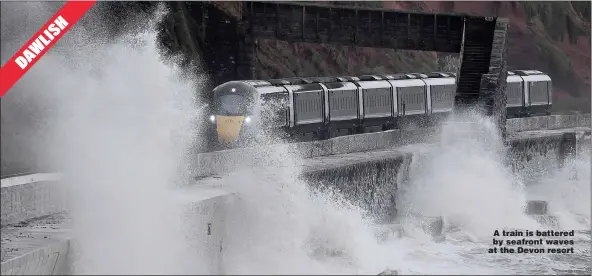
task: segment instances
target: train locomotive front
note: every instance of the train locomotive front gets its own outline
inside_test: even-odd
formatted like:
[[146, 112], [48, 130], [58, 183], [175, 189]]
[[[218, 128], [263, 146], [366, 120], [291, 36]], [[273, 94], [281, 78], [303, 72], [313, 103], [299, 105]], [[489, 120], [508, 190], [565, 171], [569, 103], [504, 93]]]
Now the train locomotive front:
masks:
[[254, 87], [244, 82], [238, 81], [231, 81], [218, 86], [212, 90], [212, 101], [209, 111], [209, 125], [208, 130], [210, 138], [210, 143], [216, 147], [234, 146], [243, 144], [249, 141], [253, 137], [255, 129], [252, 125], [253, 124], [254, 114], [258, 93]]

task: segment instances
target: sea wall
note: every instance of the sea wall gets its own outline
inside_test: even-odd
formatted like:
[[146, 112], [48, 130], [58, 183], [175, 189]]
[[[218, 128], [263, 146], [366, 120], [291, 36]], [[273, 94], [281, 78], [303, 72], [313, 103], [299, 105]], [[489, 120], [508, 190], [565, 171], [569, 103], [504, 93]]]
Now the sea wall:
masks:
[[[309, 158], [374, 150], [419, 143], [425, 143], [434, 142], [438, 139], [440, 128], [433, 127], [431, 128], [424, 128], [400, 130], [393, 130], [380, 132], [345, 136], [319, 141], [295, 143], [284, 145], [261, 146], [228, 150], [198, 154], [196, 158], [195, 174], [200, 177], [212, 175], [221, 175], [250, 163], [258, 164], [261, 158], [266, 156], [266, 152], [275, 151], [280, 151], [298, 156], [302, 158]], [[584, 127], [591, 128], [590, 114], [582, 115], [557, 115], [511, 119], [507, 120], [507, 131], [511, 137], [513, 133], [538, 130], [551, 130]]]
[[61, 175], [54, 173], [40, 173], [7, 178], [1, 180], [1, 226], [17, 223], [31, 219], [57, 213], [64, 211], [65, 205], [63, 189], [59, 189], [57, 183]]
[[[336, 189], [347, 195], [348, 199], [370, 210], [379, 218], [388, 222], [396, 213], [397, 184], [405, 177], [407, 165], [415, 152], [412, 144], [436, 142], [438, 138], [438, 128], [401, 131], [397, 130], [341, 137], [328, 140], [285, 145], [248, 148], [200, 154], [197, 160], [198, 168], [197, 175], [203, 177], [225, 174], [240, 166], [266, 158], [265, 152], [284, 150], [308, 159], [301, 177], [320, 189]], [[67, 217], [60, 220], [51, 216], [63, 215], [66, 208], [65, 194], [59, 183], [59, 174], [36, 174], [2, 179], [2, 275], [18, 275], [31, 274], [44, 275], [69, 273], [70, 238], [68, 234]], [[182, 192], [191, 212], [195, 215], [195, 240], [203, 242], [202, 246], [206, 252], [207, 261], [202, 266], [205, 274], [223, 274], [223, 249], [224, 227], [228, 202], [234, 198], [231, 191], [201, 183], [187, 188]], [[508, 120], [509, 137], [508, 141], [512, 148], [510, 160], [516, 163], [527, 162], [533, 158], [527, 154], [545, 156], [550, 152], [557, 153], [561, 147], [565, 132], [561, 128], [589, 127], [577, 130], [579, 134], [590, 131], [590, 115], [574, 116], [555, 116]], [[59, 221], [52, 224], [47, 222], [53, 219]], [[531, 131], [541, 129], [549, 131]]]

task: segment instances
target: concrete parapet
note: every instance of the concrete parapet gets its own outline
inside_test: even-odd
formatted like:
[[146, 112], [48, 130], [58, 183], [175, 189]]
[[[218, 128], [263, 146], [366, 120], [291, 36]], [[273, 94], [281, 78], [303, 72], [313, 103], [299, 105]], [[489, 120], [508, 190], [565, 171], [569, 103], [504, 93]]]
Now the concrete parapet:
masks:
[[532, 132], [513, 133], [508, 138], [508, 143], [513, 150], [511, 152], [509, 158], [513, 163], [512, 165], [515, 166], [531, 160], [537, 155], [545, 155], [549, 152], [557, 150], [560, 146], [563, 133], [558, 131], [544, 134], [540, 132], [536, 131]]
[[565, 161], [569, 158], [575, 156], [576, 152], [577, 144], [577, 136], [575, 132], [571, 132], [569, 133], [564, 133], [562, 136], [560, 144], [558, 150], [557, 158], [558, 158], [559, 165], [562, 167], [565, 165]]
[[592, 127], [591, 114], [583, 114], [578, 117], [578, 127]]
[[511, 132], [516, 132], [537, 130], [554, 129], [562, 129], [578, 127], [591, 127], [590, 114], [575, 114], [571, 115], [558, 115], [542, 116], [522, 118], [507, 119], [507, 129]]
[[244, 166], [252, 162], [258, 165], [271, 152], [285, 152], [303, 158], [311, 158], [323, 156], [361, 152], [419, 143], [435, 142], [439, 134], [439, 128], [419, 128], [405, 131], [397, 130], [391, 130], [382, 132], [343, 136], [327, 140], [279, 145], [260, 146], [220, 151], [208, 153], [198, 154], [198, 168], [197, 176], [202, 177], [214, 175], [224, 174], [235, 169], [240, 166]]
[[1, 226], [18, 223], [23, 221], [64, 211], [65, 203], [64, 191], [58, 185], [59, 174], [40, 173], [31, 175], [20, 176], [3, 179], [1, 181]]
[[513, 119], [507, 119], [506, 122], [506, 131], [509, 132], [515, 132], [519, 130], [520, 128], [520, 119], [522, 118], [517, 118]]
[[1, 275], [63, 275], [68, 272], [69, 268], [68, 261], [68, 256], [70, 245], [70, 238], [68, 237], [69, 227], [69, 222], [65, 217], [63, 213], [47, 216], [40, 219], [32, 220], [18, 225], [2, 227], [2, 236]]
[[386, 222], [393, 222], [397, 213], [395, 198], [398, 190], [399, 172], [406, 170], [412, 156], [412, 151], [401, 151], [393, 149], [382, 152], [366, 152], [364, 157], [359, 153], [352, 154], [363, 158], [344, 158], [341, 160], [335, 160], [333, 165], [310, 164], [304, 168], [302, 176], [312, 186], [321, 190], [326, 189], [336, 190], [348, 200], [370, 212], [376, 218]]
[[545, 117], [547, 120], [547, 124], [540, 127], [539, 129], [549, 129], [570, 128], [577, 127], [578, 125], [578, 121], [580, 116], [576, 115], [553, 115], [551, 116]]
[[[246, 164], [262, 162], [267, 153], [280, 151], [293, 154], [299, 157], [306, 158], [367, 151], [417, 143], [435, 142], [439, 135], [440, 127], [432, 127], [428, 128], [421, 128], [401, 130], [392, 130], [381, 132], [342, 136], [326, 140], [279, 145], [258, 146], [198, 154], [198, 169], [196, 176], [203, 177], [211, 175], [224, 174]], [[537, 130], [573, 128], [579, 126], [590, 126], [590, 114], [584, 115], [556, 115], [511, 119], [507, 120], [507, 133]]]
[[184, 223], [186, 223], [185, 227], [192, 230], [192, 235], [187, 237], [193, 248], [198, 248], [200, 251], [198, 255], [203, 257], [196, 266], [198, 274], [220, 275], [224, 274], [223, 241], [227, 234], [225, 226], [230, 209], [235, 198], [233, 192], [224, 189], [224, 187], [217, 185], [199, 185], [183, 188], [175, 192], [185, 207], [186, 213]]
[[[1, 208], [2, 254], [1, 275], [63, 275], [67, 269], [67, 255], [69, 248], [69, 239], [61, 236], [61, 227], [51, 224], [52, 216], [65, 210], [66, 204], [64, 190], [59, 186], [60, 174], [50, 173], [42, 173], [6, 178], [1, 180]], [[40, 225], [34, 220], [41, 217], [46, 223]]]
[[[331, 141], [331, 148], [328, 149], [328, 155], [343, 154], [354, 152], [372, 150], [378, 148], [383, 148], [393, 146], [402, 133], [398, 130], [389, 130], [391, 131], [344, 136], [328, 140]], [[315, 155], [310, 157], [316, 157]]]
[[[25, 222], [18, 225], [2, 227], [2, 241], [1, 275], [66, 275], [72, 272], [71, 243], [70, 222], [64, 212]], [[234, 198], [230, 192], [214, 186], [197, 186], [184, 188], [174, 192], [171, 196], [186, 208], [185, 221], [193, 232], [194, 236], [188, 236], [188, 241], [204, 252], [198, 254], [204, 257], [203, 263], [195, 266], [200, 274], [223, 274], [222, 243], [225, 233], [225, 224], [227, 208]]]
[[44, 247], [41, 247], [34, 251], [2, 263], [1, 266], [1, 275], [64, 275], [68, 270], [68, 262], [69, 240], [58, 241]]

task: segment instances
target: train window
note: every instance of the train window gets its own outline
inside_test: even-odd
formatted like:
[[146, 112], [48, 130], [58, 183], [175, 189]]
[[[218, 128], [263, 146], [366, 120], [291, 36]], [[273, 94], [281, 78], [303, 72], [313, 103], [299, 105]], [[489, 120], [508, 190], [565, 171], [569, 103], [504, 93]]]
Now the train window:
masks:
[[545, 81], [535, 81], [537, 82], [532, 82], [531, 81], [529, 90], [530, 94], [530, 100], [531, 104], [547, 104], [548, 102], [548, 91], [547, 82]]
[[217, 98], [217, 102], [215, 104], [215, 108], [217, 113], [221, 115], [244, 115], [250, 113], [252, 106], [252, 102], [245, 97], [241, 95], [231, 94], [222, 95]]
[[453, 104], [453, 100], [455, 92], [455, 85], [433, 85], [429, 88], [431, 89], [431, 93], [432, 109], [435, 110], [443, 109], [447, 109], [451, 108]]
[[507, 105], [512, 106], [518, 106], [522, 105], [522, 91], [521, 82], [508, 82], [507, 85]]
[[390, 114], [391, 110], [392, 103], [391, 98], [391, 89], [386, 87], [378, 88], [364, 89], [364, 111], [367, 115], [371, 115]]
[[401, 100], [399, 103], [404, 114], [406, 113], [409, 114], [425, 112], [425, 97], [424, 93], [425, 91], [423, 87], [411, 86], [409, 87], [400, 87], [397, 89]]

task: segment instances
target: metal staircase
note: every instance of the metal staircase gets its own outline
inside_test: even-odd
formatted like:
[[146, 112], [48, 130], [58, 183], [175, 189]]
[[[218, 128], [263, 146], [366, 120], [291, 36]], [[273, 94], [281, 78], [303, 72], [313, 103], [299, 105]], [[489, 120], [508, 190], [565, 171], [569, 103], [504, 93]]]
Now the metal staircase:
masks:
[[460, 71], [457, 82], [457, 92], [455, 98], [455, 105], [460, 106], [468, 106], [477, 104], [480, 95], [481, 77], [484, 74], [488, 74], [489, 70], [492, 49], [492, 45], [496, 23], [494, 19], [484, 18], [469, 18], [465, 19], [464, 45], [462, 51], [462, 58]]

